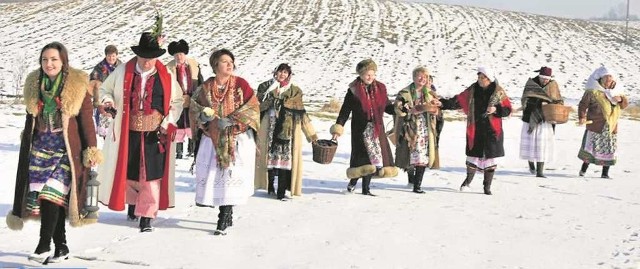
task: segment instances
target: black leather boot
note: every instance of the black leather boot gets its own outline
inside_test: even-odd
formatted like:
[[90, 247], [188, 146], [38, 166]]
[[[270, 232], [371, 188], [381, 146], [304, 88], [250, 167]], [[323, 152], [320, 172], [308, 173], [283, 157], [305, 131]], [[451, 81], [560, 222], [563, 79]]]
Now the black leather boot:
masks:
[[182, 159], [183, 157], [183, 143], [176, 143], [176, 159]]
[[608, 174], [610, 167], [611, 166], [603, 166], [602, 172], [601, 174], [601, 178], [609, 179], [610, 178]]
[[358, 179], [359, 178], [354, 178], [356, 179], [351, 179], [347, 187], [347, 191], [352, 194], [355, 189]]
[[414, 180], [416, 172], [416, 171], [415, 167], [411, 167], [407, 169], [408, 180], [408, 184], [414, 185]]
[[545, 178], [546, 178], [543, 171], [544, 171], [544, 162], [537, 162], [536, 177]]
[[188, 150], [187, 156], [189, 157], [193, 157], [194, 155], [194, 145], [193, 145], [194, 143], [192, 139], [188, 139], [187, 152]]
[[417, 166], [415, 169], [415, 174], [414, 181], [413, 192], [416, 193], [422, 194], [425, 193], [421, 188], [421, 184], [423, 180], [423, 178], [425, 171], [426, 167], [424, 166]]
[[135, 214], [135, 205], [128, 204], [127, 215], [127, 220], [130, 221], [137, 221], [138, 219], [138, 218]]
[[151, 218], [146, 217], [142, 217], [140, 218], [140, 222], [139, 229], [140, 227], [140, 232], [152, 232], [153, 230], [153, 228], [150, 223], [151, 219]]
[[586, 173], [587, 169], [589, 165], [589, 163], [583, 162], [583, 163], [580, 170], [579, 175], [581, 177], [583, 177]]
[[377, 196], [370, 192], [370, 184], [372, 177], [372, 175], [368, 175], [368, 176], [363, 177], [362, 186], [362, 194], [364, 195], [373, 196]]
[[532, 175], [536, 174], [536, 168], [534, 162], [529, 161], [528, 163], [529, 165], [529, 171]]
[[232, 227], [233, 225], [233, 206], [229, 206], [229, 212], [227, 220], [227, 225], [228, 227]]
[[48, 260], [50, 261], [48, 262], [55, 263], [59, 262], [63, 260], [67, 260], [69, 256], [69, 249], [67, 245], [66, 236], [65, 222], [66, 214], [64, 207], [58, 207], [59, 212], [57, 224], [56, 229], [53, 234], [53, 240], [55, 247], [54, 256]]
[[476, 169], [472, 167], [468, 166], [467, 167], [467, 175], [465, 179], [460, 187], [460, 191], [463, 191], [466, 186], [468, 188], [474, 177], [476, 172]]
[[484, 175], [483, 185], [484, 187], [484, 194], [488, 195], [492, 195], [491, 188], [491, 184], [494, 176], [495, 170], [485, 170]]
[[290, 188], [289, 187], [290, 175], [291, 175], [290, 170], [280, 169], [278, 169], [278, 182], [277, 195], [277, 199], [284, 201], [288, 200], [286, 199], [288, 198], [285, 196], [286, 190]]
[[39, 242], [34, 252], [29, 255], [28, 259], [40, 263], [47, 264], [52, 253], [50, 245], [55, 230], [58, 222], [59, 214], [59, 206], [47, 200], [40, 200], [40, 216], [41, 220], [40, 233], [40, 237]]
[[275, 179], [276, 170], [274, 169], [268, 169], [267, 173], [268, 175], [268, 195], [275, 195], [274, 181]]
[[230, 210], [231, 206], [227, 205], [223, 206], [219, 206], [219, 211], [217, 224], [216, 228], [214, 232], [214, 235], [225, 235], [228, 233], [225, 231], [228, 226], [228, 217]]

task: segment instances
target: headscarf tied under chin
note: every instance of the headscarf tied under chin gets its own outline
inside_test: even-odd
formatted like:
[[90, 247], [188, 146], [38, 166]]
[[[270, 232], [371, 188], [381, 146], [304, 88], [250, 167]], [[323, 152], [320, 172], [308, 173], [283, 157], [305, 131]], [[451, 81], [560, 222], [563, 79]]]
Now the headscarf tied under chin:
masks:
[[615, 89], [606, 89], [600, 84], [599, 80], [603, 77], [607, 75], [612, 75], [615, 82], [616, 77], [615, 73], [612, 69], [602, 66], [593, 71], [593, 72], [589, 77], [587, 81], [586, 88], [588, 90], [597, 90], [603, 92], [607, 99], [613, 104], [618, 104], [612, 97], [623, 95], [622, 85], [616, 81]]
[[609, 126], [609, 131], [611, 132], [616, 129], [618, 119], [621, 113], [620, 109], [613, 97], [623, 95], [622, 86], [616, 81], [615, 89], [606, 89], [600, 84], [599, 79], [607, 75], [613, 75], [615, 80], [615, 74], [612, 70], [605, 67], [606, 66], [601, 66], [594, 71], [588, 79], [586, 86], [586, 90], [593, 90], [593, 95], [600, 107], [604, 117]]

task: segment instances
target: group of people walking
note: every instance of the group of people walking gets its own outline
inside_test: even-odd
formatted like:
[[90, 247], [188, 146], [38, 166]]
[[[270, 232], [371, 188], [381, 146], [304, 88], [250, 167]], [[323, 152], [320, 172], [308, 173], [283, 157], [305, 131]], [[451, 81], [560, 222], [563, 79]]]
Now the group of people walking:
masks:
[[[302, 142], [317, 143], [318, 137], [304, 106], [303, 90], [292, 82], [293, 70], [289, 64], [279, 64], [273, 71], [273, 78], [264, 82], [254, 91], [246, 80], [234, 74], [236, 56], [227, 49], [216, 50], [210, 56], [209, 63], [215, 75], [205, 80], [195, 59], [188, 57], [189, 47], [185, 40], [171, 42], [167, 48], [174, 59], [166, 65], [156, 59], [167, 51], [161, 47], [163, 40], [161, 33], [145, 32], [140, 37], [138, 45], [131, 47], [136, 56], [123, 63], [118, 60], [115, 46], [106, 46], [105, 57], [89, 74], [70, 67], [67, 49], [58, 42], [47, 44], [40, 53], [40, 68], [27, 76], [24, 92], [27, 115], [21, 143], [13, 209], [6, 218], [10, 229], [21, 229], [24, 219], [39, 217], [41, 222], [40, 239], [34, 252], [28, 259], [44, 263], [61, 261], [69, 256], [65, 233], [65, 218], [74, 226], [97, 222], [84, 210], [92, 193], [86, 190], [90, 168], [98, 165], [99, 201], [116, 211], [127, 210], [127, 219], [139, 222], [139, 232], [153, 232], [151, 222], [159, 211], [174, 206], [175, 159], [194, 156], [196, 191], [195, 204], [204, 207], [219, 207], [218, 220], [213, 234], [224, 235], [233, 224], [233, 205], [245, 204], [255, 189], [264, 189], [278, 200], [286, 200], [302, 192]], [[483, 173], [484, 194], [490, 195], [498, 158], [504, 156], [502, 119], [514, 112], [510, 100], [491, 69], [484, 67], [477, 68], [477, 80], [464, 90], [448, 99], [437, 95], [429, 69], [419, 66], [412, 71], [412, 81], [391, 100], [384, 84], [376, 79], [377, 63], [367, 58], [356, 65], [357, 76], [348, 86], [337, 119], [329, 130], [334, 141], [344, 134], [345, 123], [351, 118], [351, 147], [347, 191], [353, 193], [360, 178], [363, 195], [373, 196], [370, 185], [373, 178], [397, 177], [399, 168], [405, 170], [414, 193], [423, 194], [422, 183], [426, 169], [439, 167], [439, 135], [442, 128], [442, 110], [462, 110], [466, 115], [466, 176], [460, 187], [461, 192], [468, 188], [477, 172]], [[618, 117], [629, 101], [616, 88], [614, 72], [601, 66], [589, 78], [586, 91], [579, 105], [579, 123], [587, 125], [578, 157], [584, 162], [578, 175], [583, 176], [590, 163], [604, 166], [601, 177], [608, 178], [609, 166], [615, 164], [616, 137]], [[523, 110], [520, 157], [528, 161], [531, 173], [544, 178], [544, 164], [552, 159], [555, 126], [544, 118], [542, 104], [563, 104], [559, 86], [553, 79], [551, 68], [541, 67], [537, 76], [526, 82], [522, 97]], [[382, 120], [385, 113], [394, 116], [393, 137], [388, 133]], [[96, 127], [105, 129], [98, 134], [104, 139], [103, 149], [97, 149]], [[51, 239], [56, 247], [51, 250]]]

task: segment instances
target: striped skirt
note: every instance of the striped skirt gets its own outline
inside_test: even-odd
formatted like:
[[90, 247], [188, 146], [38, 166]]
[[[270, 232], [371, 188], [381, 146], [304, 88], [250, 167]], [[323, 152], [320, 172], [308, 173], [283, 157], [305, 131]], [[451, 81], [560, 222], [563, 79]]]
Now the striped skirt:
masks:
[[30, 154], [29, 167], [29, 191], [27, 199], [27, 211], [32, 215], [36, 216], [40, 214], [39, 200], [44, 199], [61, 206], [67, 207], [68, 203], [66, 197], [70, 190], [71, 178], [71, 167], [62, 132], [57, 133], [37, 133], [34, 137]]
[[577, 157], [585, 162], [600, 165], [610, 166], [615, 165], [616, 161], [615, 153], [617, 148], [617, 135], [613, 133], [609, 132], [609, 128], [608, 124], [605, 124], [602, 133], [597, 133], [586, 130], [583, 136], [581, 147]]
[[529, 123], [523, 122], [520, 145], [520, 159], [527, 160], [533, 162], [547, 162], [553, 160], [555, 143], [554, 138], [554, 133], [552, 125], [550, 123], [544, 122], [540, 123], [530, 134], [528, 131]]

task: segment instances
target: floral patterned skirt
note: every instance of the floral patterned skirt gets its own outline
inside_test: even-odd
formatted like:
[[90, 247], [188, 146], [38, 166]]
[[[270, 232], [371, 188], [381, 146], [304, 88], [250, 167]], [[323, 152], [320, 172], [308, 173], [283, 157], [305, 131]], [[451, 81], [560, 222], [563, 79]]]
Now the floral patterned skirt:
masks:
[[415, 148], [411, 151], [410, 156], [410, 164], [416, 166], [427, 166], [429, 162], [429, 136], [428, 129], [427, 120], [423, 114], [417, 116], [416, 119], [417, 132], [416, 141], [417, 139]]
[[617, 148], [617, 135], [609, 131], [609, 127], [606, 123], [602, 133], [597, 133], [586, 130], [583, 137], [581, 147], [577, 157], [586, 162], [598, 165], [603, 165], [610, 166], [615, 165], [616, 161], [615, 153]]
[[368, 122], [363, 133], [363, 138], [364, 142], [371, 164], [379, 168], [383, 167], [382, 149], [381, 148], [380, 141], [378, 137], [374, 137], [374, 127], [372, 122]]
[[30, 154], [29, 167], [29, 191], [27, 199], [27, 211], [31, 215], [36, 216], [40, 214], [39, 200], [44, 199], [58, 205], [66, 207], [68, 203], [66, 197], [70, 190], [71, 178], [71, 167], [66, 148], [62, 132], [56, 133], [37, 133], [34, 137]]
[[273, 139], [275, 128], [276, 122], [275, 111], [271, 109], [270, 114], [269, 128], [268, 135], [268, 142], [267, 169], [280, 169], [291, 170], [292, 166], [292, 158], [291, 139], [287, 142], [283, 142], [274, 144]]

